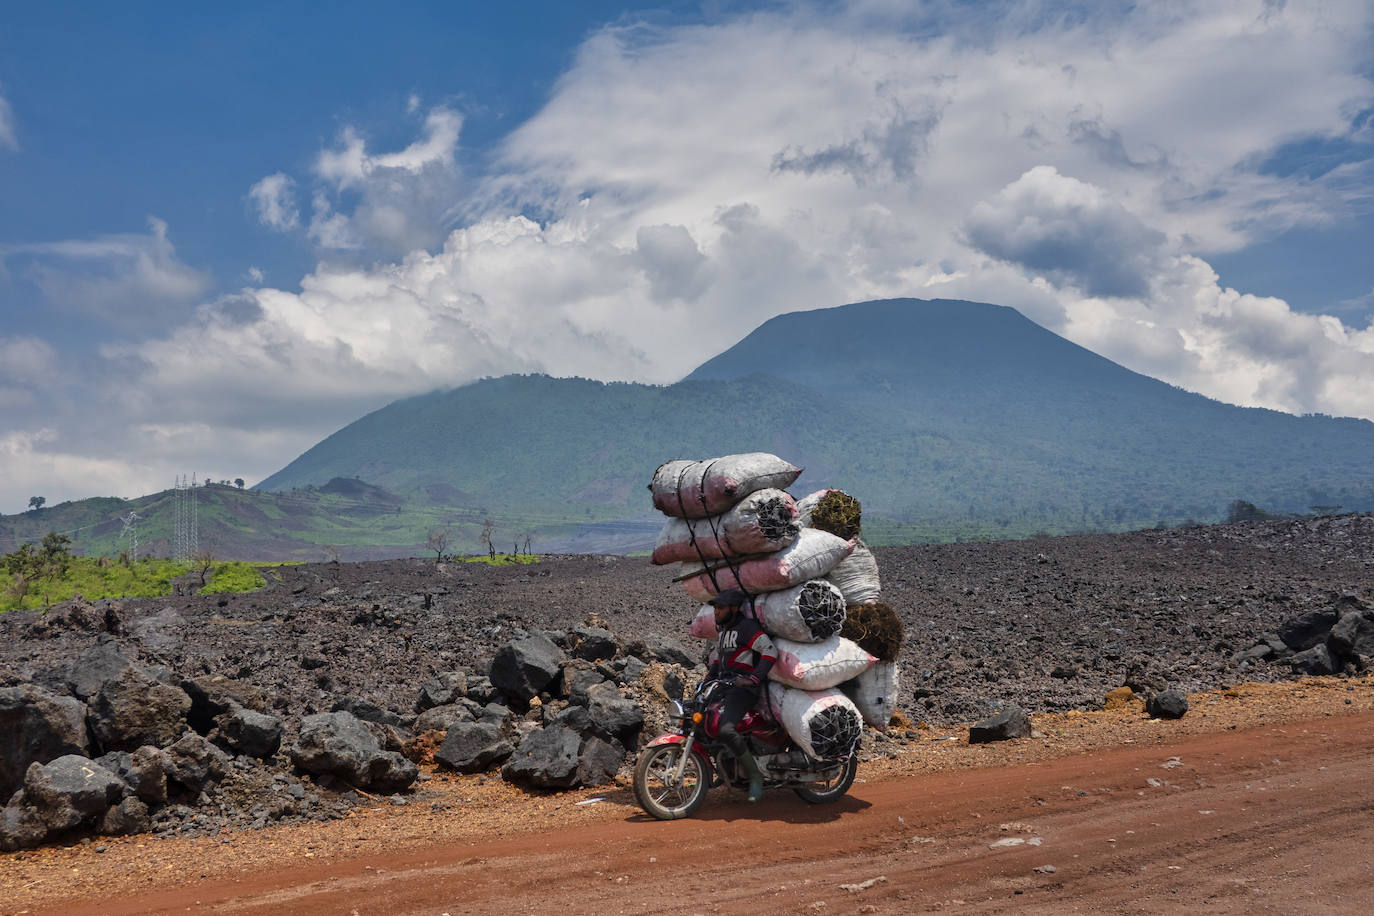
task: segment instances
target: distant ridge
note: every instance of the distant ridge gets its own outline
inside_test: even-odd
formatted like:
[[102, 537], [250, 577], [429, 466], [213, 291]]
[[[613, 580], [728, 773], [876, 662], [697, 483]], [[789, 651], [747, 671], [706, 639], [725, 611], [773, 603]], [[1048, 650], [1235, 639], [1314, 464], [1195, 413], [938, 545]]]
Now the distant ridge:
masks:
[[340, 430], [258, 485], [264, 491], [323, 484], [333, 478], [359, 478], [420, 503], [456, 504], [527, 526], [649, 518], [645, 482], [661, 460], [755, 450], [775, 451], [807, 468], [795, 489], [840, 485], [863, 500], [870, 536], [888, 540], [1012, 536], [1041, 531], [1114, 530], [1219, 518], [1234, 498], [1290, 513], [1339, 504], [1347, 511], [1374, 509], [1374, 424], [1361, 420], [1305, 417], [1223, 404], [1125, 369], [1040, 327], [1008, 307], [951, 300], [893, 299], [781, 315], [765, 324], [673, 386], [658, 386], [512, 375], [395, 402]]

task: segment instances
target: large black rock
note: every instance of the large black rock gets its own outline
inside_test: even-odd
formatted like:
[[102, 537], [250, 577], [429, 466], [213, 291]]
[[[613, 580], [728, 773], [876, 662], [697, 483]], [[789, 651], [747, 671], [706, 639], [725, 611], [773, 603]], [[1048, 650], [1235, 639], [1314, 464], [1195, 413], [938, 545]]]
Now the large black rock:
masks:
[[1326, 641], [1327, 635], [1340, 618], [1335, 609], [1324, 609], [1311, 611], [1285, 621], [1279, 628], [1278, 635], [1289, 648], [1296, 652], [1301, 652]]
[[169, 781], [183, 788], [192, 797], [197, 795], [209, 784], [220, 781], [228, 773], [229, 762], [225, 753], [196, 732], [188, 730], [174, 743], [164, 750], [164, 767]]
[[1175, 690], [1167, 690], [1157, 694], [1151, 695], [1146, 702], [1146, 713], [1153, 717], [1164, 719], [1178, 719], [1187, 713], [1189, 706], [1186, 696]]
[[179, 684], [191, 699], [192, 705], [187, 717], [192, 728], [202, 734], [208, 734], [215, 724], [215, 719], [235, 706], [263, 713], [266, 708], [265, 698], [261, 690], [253, 685], [220, 675], [184, 679]]
[[625, 749], [615, 741], [608, 742], [594, 736], [588, 738], [583, 742], [578, 758], [578, 767], [575, 780], [575, 785], [586, 786], [597, 786], [612, 782], [619, 771], [625, 757]]
[[229, 709], [216, 717], [215, 728], [210, 734], [211, 740], [233, 753], [263, 759], [271, 757], [280, 749], [283, 731], [282, 721], [279, 717], [245, 708], [234, 702]]
[[65, 755], [45, 764], [31, 764], [24, 779], [24, 802], [36, 809], [39, 817], [50, 833], [57, 833], [98, 819], [125, 794], [125, 784], [117, 776], [88, 758], [77, 755]]
[[513, 641], [501, 647], [496, 653], [490, 666], [489, 677], [492, 685], [516, 700], [526, 702], [551, 686], [558, 677], [566, 657], [563, 651], [548, 638], [536, 635]]
[[464, 671], [451, 671], [437, 675], [422, 686], [415, 704], [415, 712], [422, 713], [433, 708], [455, 704], [467, 694], [467, 679]]
[[508, 781], [539, 788], [568, 788], [576, 784], [582, 739], [577, 733], [563, 726], [552, 726], [532, 731], [528, 734], [502, 769], [502, 777]]
[[1290, 661], [1295, 671], [1308, 675], [1318, 676], [1334, 674], [1339, 669], [1339, 664], [1326, 645], [1322, 643], [1313, 646], [1292, 656]]
[[1328, 646], [1337, 657], [1344, 658], [1352, 658], [1357, 655], [1374, 656], [1374, 620], [1361, 611], [1352, 611], [1344, 614], [1330, 632], [1328, 638]]
[[514, 746], [504, 736], [499, 726], [489, 723], [463, 722], [450, 727], [443, 743], [434, 755], [436, 762], [459, 772], [481, 772], [506, 760], [514, 750]]
[[137, 668], [129, 667], [119, 672], [118, 676], [104, 682], [90, 704], [89, 717], [91, 730], [101, 751], [133, 750], [146, 744], [162, 748], [178, 739], [187, 726], [187, 715], [191, 707], [191, 700], [182, 689], [157, 682]]
[[984, 743], [1015, 738], [1030, 737], [1032, 730], [1030, 722], [1025, 712], [1019, 706], [1009, 706], [998, 713], [970, 727], [969, 744]]
[[474, 721], [474, 713], [467, 705], [455, 703], [428, 708], [417, 717], [413, 726], [413, 730], [417, 735], [432, 730], [447, 731], [457, 724]]
[[644, 723], [643, 711], [637, 703], [621, 694], [619, 688], [609, 682], [592, 687], [587, 691], [588, 701], [587, 708], [592, 728], [604, 736], [615, 739], [625, 746], [633, 744]]
[[29, 765], [35, 762], [44, 763], [68, 754], [85, 754], [89, 748], [86, 724], [87, 705], [76, 699], [54, 694], [34, 684], [24, 684], [16, 687], [0, 689], [0, 803], [20, 786]]
[[113, 642], [106, 637], [80, 654], [67, 671], [67, 682], [72, 692], [77, 698], [90, 702], [106, 682], [116, 679], [127, 670], [137, 667], [135, 663], [121, 653]]
[[376, 737], [364, 722], [346, 711], [308, 715], [302, 722], [298, 742], [289, 749], [288, 753], [296, 767], [307, 773], [318, 775], [332, 775], [365, 790], [390, 793], [409, 787], [418, 776], [418, 768], [396, 752], [383, 750]]
[[612, 633], [604, 628], [580, 626], [573, 629], [571, 653], [574, 657], [590, 661], [609, 660], [614, 658], [619, 651], [619, 647]]

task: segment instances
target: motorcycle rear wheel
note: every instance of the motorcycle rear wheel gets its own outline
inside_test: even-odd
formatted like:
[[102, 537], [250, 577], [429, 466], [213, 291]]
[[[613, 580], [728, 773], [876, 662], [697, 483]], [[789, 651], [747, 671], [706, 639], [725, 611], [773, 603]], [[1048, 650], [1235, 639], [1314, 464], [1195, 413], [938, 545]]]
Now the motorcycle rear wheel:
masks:
[[640, 756], [634, 769], [633, 786], [636, 799], [643, 810], [657, 819], [670, 820], [688, 817], [696, 811], [704, 801], [711, 781], [698, 755], [691, 752], [685, 764], [681, 786], [672, 785], [672, 776], [678, 767], [683, 749], [682, 745], [668, 744], [647, 748]]
[[812, 804], [823, 804], [833, 802], [844, 796], [852, 784], [856, 776], [858, 760], [857, 754], [851, 754], [839, 770], [829, 781], [813, 783], [809, 786], [794, 788], [794, 792], [805, 801]]

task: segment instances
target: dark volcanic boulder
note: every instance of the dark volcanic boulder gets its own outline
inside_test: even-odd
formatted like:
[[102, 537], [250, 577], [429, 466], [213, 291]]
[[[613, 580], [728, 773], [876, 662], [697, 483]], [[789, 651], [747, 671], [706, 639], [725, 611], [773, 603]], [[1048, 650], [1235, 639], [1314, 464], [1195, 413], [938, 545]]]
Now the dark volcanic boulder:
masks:
[[514, 699], [525, 702], [551, 686], [560, 673], [562, 664], [566, 657], [562, 650], [550, 640], [542, 636], [531, 636], [505, 644], [498, 650], [491, 664], [489, 675], [492, 685]]
[[346, 711], [363, 720], [381, 725], [403, 728], [408, 725], [408, 721], [397, 714], [380, 706], [373, 702], [359, 697], [345, 697], [334, 704], [332, 711]]
[[117, 776], [88, 758], [77, 755], [66, 755], [46, 764], [32, 764], [26, 774], [24, 784], [24, 802], [36, 809], [40, 820], [50, 832], [57, 833], [100, 818], [108, 808], [123, 796], [126, 786]]
[[1303, 674], [1317, 676], [1334, 674], [1339, 669], [1339, 664], [1333, 657], [1327, 646], [1323, 643], [1311, 647], [1292, 656], [1290, 661], [1295, 671]]
[[494, 724], [466, 722], [456, 724], [449, 729], [442, 745], [434, 754], [435, 761], [459, 772], [481, 772], [506, 760], [514, 750], [514, 746], [504, 736], [500, 727]]
[[150, 830], [151, 820], [148, 805], [135, 796], [128, 796], [107, 810], [97, 827], [100, 833], [113, 836], [140, 833]]
[[970, 727], [969, 744], [984, 743], [1015, 738], [1029, 737], [1032, 731], [1030, 722], [1025, 712], [1019, 706], [1009, 706], [997, 714]]
[[1340, 618], [1335, 609], [1322, 609], [1308, 612], [1285, 621], [1278, 630], [1278, 634], [1286, 646], [1296, 652], [1301, 652], [1326, 641], [1327, 635]]
[[450, 704], [432, 707], [420, 714], [415, 721], [413, 730], [417, 735], [432, 730], [446, 731], [458, 723], [474, 721], [475, 717], [470, 708], [463, 704]]
[[85, 754], [89, 747], [86, 725], [86, 705], [77, 699], [56, 695], [32, 683], [0, 690], [0, 801], [7, 799], [21, 784], [29, 765], [35, 762], [44, 763], [68, 754]]
[[281, 719], [276, 716], [244, 708], [235, 703], [226, 711], [215, 718], [215, 727], [208, 737], [218, 745], [233, 753], [262, 759], [275, 755], [280, 748], [283, 730]]
[[1146, 713], [1154, 718], [1169, 719], [1177, 719], [1186, 714], [1189, 708], [1186, 696], [1176, 690], [1168, 690], [1150, 696], [1146, 704]]
[[107, 753], [95, 762], [120, 777], [132, 793], [149, 806], [155, 807], [165, 803], [167, 795], [166, 770], [169, 762], [164, 751], [151, 746], [144, 746], [131, 753], [120, 751]]
[[586, 786], [595, 786], [607, 784], [613, 781], [625, 758], [625, 749], [616, 742], [608, 742], [594, 736], [588, 738], [583, 742], [578, 758], [578, 767], [575, 780], [575, 785]]
[[580, 663], [576, 663], [578, 667], [571, 665], [564, 667], [564, 679], [568, 699], [571, 704], [585, 706], [589, 703], [588, 692], [590, 688], [608, 683], [607, 679], [595, 668], [580, 667]]
[[1374, 656], [1374, 620], [1359, 611], [1346, 612], [1331, 630], [1328, 639], [1328, 646], [1338, 658], [1351, 658], [1357, 655]]
[[575, 732], [563, 726], [553, 726], [548, 728], [537, 729], [528, 734], [502, 769], [503, 778], [511, 782], [539, 788], [567, 788], [573, 786], [577, 779], [582, 738]]
[[701, 663], [701, 653], [691, 651], [679, 640], [671, 636], [655, 636], [646, 638], [645, 645], [648, 655], [654, 659], [669, 664], [676, 664], [690, 670]]
[[207, 734], [214, 726], [216, 718], [236, 706], [259, 712], [266, 711], [265, 697], [260, 689], [250, 684], [220, 675], [184, 679], [179, 684], [191, 699], [192, 705], [187, 717], [191, 728], [202, 734]]
[[295, 766], [304, 772], [317, 775], [332, 775], [365, 790], [390, 793], [406, 788], [418, 777], [418, 767], [398, 753], [382, 749], [377, 738], [364, 722], [350, 713], [341, 711], [308, 716], [303, 720], [298, 741], [287, 751]]
[[164, 752], [164, 769], [169, 780], [184, 789], [191, 795], [197, 795], [208, 785], [224, 778], [230, 766], [227, 756], [204, 737], [193, 731], [188, 731]]
[[433, 708], [455, 704], [467, 694], [467, 679], [464, 671], [453, 671], [440, 674], [428, 681], [422, 686], [415, 705], [415, 712], [421, 713]]
[[89, 714], [91, 730], [101, 750], [132, 750], [146, 744], [162, 747], [176, 740], [186, 728], [186, 718], [191, 706], [190, 698], [179, 688], [159, 683], [137, 668], [128, 667], [102, 685], [90, 705]]
[[80, 654], [67, 671], [67, 681], [73, 695], [90, 703], [106, 682], [119, 678], [126, 670], [136, 668], [135, 663], [122, 654], [113, 642], [105, 638]]
[[19, 804], [0, 809], [0, 853], [36, 847], [46, 838], [48, 831], [40, 819], [38, 811], [27, 805]]
[[612, 633], [604, 628], [580, 626], [573, 629], [571, 653], [574, 657], [588, 661], [609, 660], [616, 656], [619, 647]]
[[637, 703], [621, 694], [620, 690], [613, 684], [606, 683], [592, 687], [587, 691], [588, 701], [587, 709], [593, 729], [605, 736], [613, 738], [627, 746], [633, 743], [644, 722], [643, 711]]

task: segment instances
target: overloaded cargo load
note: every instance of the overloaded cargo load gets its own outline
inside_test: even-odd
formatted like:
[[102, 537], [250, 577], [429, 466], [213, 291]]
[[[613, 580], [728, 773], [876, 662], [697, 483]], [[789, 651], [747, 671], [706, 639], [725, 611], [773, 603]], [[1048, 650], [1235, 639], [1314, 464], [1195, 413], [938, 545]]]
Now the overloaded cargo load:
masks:
[[720, 592], [737, 589], [756, 594], [788, 588], [825, 575], [851, 552], [854, 545], [830, 534], [812, 529], [803, 529], [791, 545], [778, 552], [733, 563], [723, 563], [684, 582], [687, 594], [699, 601], [708, 601]]
[[772, 454], [764, 453], [745, 453], [701, 461], [679, 460], [668, 461], [657, 468], [650, 486], [655, 507], [671, 517], [700, 518], [719, 514], [729, 509], [744, 496], [765, 488], [784, 489], [792, 484], [801, 473], [801, 469]]
[[846, 540], [857, 538], [861, 532], [862, 509], [859, 501], [842, 490], [828, 489], [814, 492], [798, 501], [799, 523], [804, 527], [810, 527], [829, 532]]
[[826, 579], [837, 587], [844, 597], [846, 605], [863, 604], [879, 600], [881, 596], [881, 588], [878, 565], [872, 552], [862, 540], [858, 540], [853, 551], [833, 569], [827, 574]]
[[808, 691], [791, 688], [778, 683], [771, 683], [767, 691], [772, 713], [802, 750], [816, 759], [841, 757], [851, 752], [858, 741], [862, 728], [861, 715], [851, 700], [838, 690], [832, 689]]
[[866, 723], [881, 732], [885, 732], [892, 717], [896, 711], [896, 703], [899, 686], [898, 666], [896, 662], [879, 660], [865, 671], [840, 685], [840, 689], [852, 700]]
[[898, 658], [904, 634], [904, 627], [894, 609], [888, 604], [881, 602], [871, 602], [863, 605], [852, 605], [847, 609], [845, 621], [840, 631], [841, 635], [851, 640], [880, 660], [894, 661]]
[[801, 642], [818, 642], [829, 638], [838, 633], [846, 618], [847, 609], [844, 597], [837, 587], [824, 579], [814, 579], [792, 588], [761, 594], [752, 601], [754, 616], [770, 635]]
[[773, 641], [778, 653], [776, 661], [769, 673], [770, 680], [803, 690], [819, 690], [836, 686], [860, 674], [871, 666], [876, 659], [852, 641], [838, 635], [818, 643], [804, 643], [774, 636]]
[[727, 511], [707, 518], [671, 518], [660, 533], [656, 547], [651, 556], [651, 562], [658, 565], [769, 553], [783, 549], [795, 541], [799, 531], [795, 501], [784, 490], [765, 488], [749, 494]]

